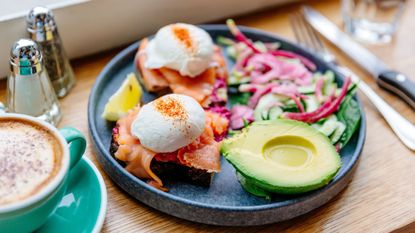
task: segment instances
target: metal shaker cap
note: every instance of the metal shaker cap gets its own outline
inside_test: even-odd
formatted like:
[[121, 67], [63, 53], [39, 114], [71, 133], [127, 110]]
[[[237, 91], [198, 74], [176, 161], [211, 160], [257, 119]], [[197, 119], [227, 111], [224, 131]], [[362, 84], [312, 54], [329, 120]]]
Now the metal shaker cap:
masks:
[[13, 44], [11, 48], [9, 62], [11, 71], [17, 75], [31, 75], [39, 73], [42, 69], [42, 55], [39, 49], [37, 44], [33, 40], [27, 39], [20, 39]]
[[26, 18], [27, 25], [27, 29], [30, 34], [32, 39], [36, 41], [47, 41], [53, 39], [53, 31], [56, 30], [56, 25], [52, 11], [47, 8], [38, 6], [31, 9]]

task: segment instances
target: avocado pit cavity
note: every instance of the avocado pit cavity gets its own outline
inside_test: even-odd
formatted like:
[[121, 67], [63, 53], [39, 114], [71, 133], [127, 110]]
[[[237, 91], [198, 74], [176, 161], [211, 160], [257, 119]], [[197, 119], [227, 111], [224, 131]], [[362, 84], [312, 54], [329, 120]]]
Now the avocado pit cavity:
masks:
[[263, 150], [263, 155], [265, 159], [269, 161], [288, 168], [293, 168], [293, 169], [305, 166], [313, 157], [316, 153], [316, 149], [310, 141], [302, 137], [294, 136], [280, 136], [270, 140], [264, 145]]

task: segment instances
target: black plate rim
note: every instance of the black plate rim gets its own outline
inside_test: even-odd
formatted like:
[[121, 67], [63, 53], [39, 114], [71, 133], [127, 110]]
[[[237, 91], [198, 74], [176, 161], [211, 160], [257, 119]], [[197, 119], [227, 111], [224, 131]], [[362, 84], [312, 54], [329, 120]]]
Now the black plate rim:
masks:
[[[153, 187], [126, 171], [110, 154], [108, 150], [109, 145], [104, 145], [98, 138], [99, 133], [95, 125], [94, 111], [95, 105], [91, 103], [96, 103], [99, 96], [98, 90], [107, 73], [129, 53], [138, 49], [139, 42], [135, 42], [116, 55], [103, 69], [96, 80], [90, 94], [88, 104], [88, 121], [89, 131], [97, 151], [114, 165], [116, 169], [120, 170], [123, 175], [137, 183], [143, 188], [160, 196], [181, 203], [201, 208], [214, 209], [224, 211], [230, 211], [245, 212], [268, 210], [276, 208], [280, 208], [295, 204], [314, 198], [340, 181], [350, 172], [358, 161], [363, 147], [366, 135], [366, 118], [360, 98], [356, 95], [356, 99], [360, 107], [361, 119], [359, 133], [359, 137], [351, 160], [343, 172], [336, 175], [336, 181], [332, 181], [326, 186], [307, 195], [287, 200], [282, 202], [251, 206], [228, 206], [207, 204], [190, 200], [176, 196], [167, 192], [161, 191]], [[290, 45], [294, 47], [315, 60], [322, 60], [316, 56], [292, 42], [279, 36], [257, 29], [242, 26], [238, 26], [243, 33], [257, 34], [261, 34]], [[204, 24], [198, 25], [208, 31], [213, 30], [228, 30], [227, 26], [223, 24]], [[322, 61], [328, 68], [335, 72], [337, 77], [342, 77], [335, 66]]]

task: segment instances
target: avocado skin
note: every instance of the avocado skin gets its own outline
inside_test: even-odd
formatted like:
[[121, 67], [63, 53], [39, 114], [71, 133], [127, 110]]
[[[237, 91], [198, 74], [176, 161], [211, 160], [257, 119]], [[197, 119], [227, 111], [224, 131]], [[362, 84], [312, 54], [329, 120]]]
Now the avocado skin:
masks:
[[254, 180], [253, 182], [251, 179], [244, 177], [241, 173], [237, 172], [236, 173], [237, 178], [244, 190], [252, 194], [253, 195], [260, 197], [262, 197], [268, 200], [271, 200], [271, 196], [273, 194], [265, 190], [254, 184]]
[[[311, 184], [306, 186], [292, 187], [276, 186], [270, 185], [265, 181], [261, 181], [251, 177], [245, 177], [246, 181], [252, 185], [256, 185], [258, 187], [257, 188], [261, 189], [266, 192], [267, 191], [271, 193], [274, 193], [288, 195], [293, 195], [300, 194], [312, 191], [320, 188], [323, 187], [329, 183], [334, 177], [340, 168], [335, 171], [337, 172], [333, 174], [322, 179], [320, 183]], [[245, 186], [243, 186], [245, 190]], [[252, 194], [252, 193], [248, 191], [248, 192]]]
[[[335, 150], [334, 146], [330, 142], [328, 138], [324, 135], [305, 123], [291, 120], [277, 119], [279, 120], [275, 120], [256, 122], [252, 123], [251, 125], [245, 128], [239, 133], [224, 141], [221, 148], [221, 152], [228, 161], [232, 164], [243, 179], [239, 179], [241, 184], [246, 191], [254, 195], [259, 196], [266, 197], [265, 193], [274, 193], [288, 195], [302, 194], [322, 187], [328, 184], [335, 176], [341, 167], [341, 159], [339, 155]], [[245, 167], [239, 166], [232, 158], [232, 153], [236, 152], [232, 150], [235, 142], [239, 140], [243, 140], [250, 132], [251, 127], [256, 127], [256, 125], [269, 127], [274, 125], [283, 126], [292, 126], [298, 128], [303, 128], [307, 131], [315, 134], [317, 139], [318, 140], [322, 141], [322, 146], [327, 147], [328, 155], [333, 157], [333, 164], [326, 174], [311, 182], [298, 185], [285, 185], [272, 184], [266, 179], [260, 179], [252, 175], [252, 172], [247, 171]]]

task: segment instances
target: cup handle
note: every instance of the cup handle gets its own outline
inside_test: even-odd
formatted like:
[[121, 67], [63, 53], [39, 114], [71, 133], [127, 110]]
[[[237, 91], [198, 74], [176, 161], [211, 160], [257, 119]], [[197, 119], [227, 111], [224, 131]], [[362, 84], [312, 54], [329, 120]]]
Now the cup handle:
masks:
[[65, 127], [61, 129], [60, 128], [60, 132], [66, 140], [68, 144], [70, 153], [70, 169], [72, 169], [78, 162], [82, 157], [85, 151], [86, 147], [86, 140], [83, 134], [76, 129], [71, 127]]
[[0, 115], [3, 114], [5, 114], [6, 113], [4, 104], [1, 102], [0, 103]]

